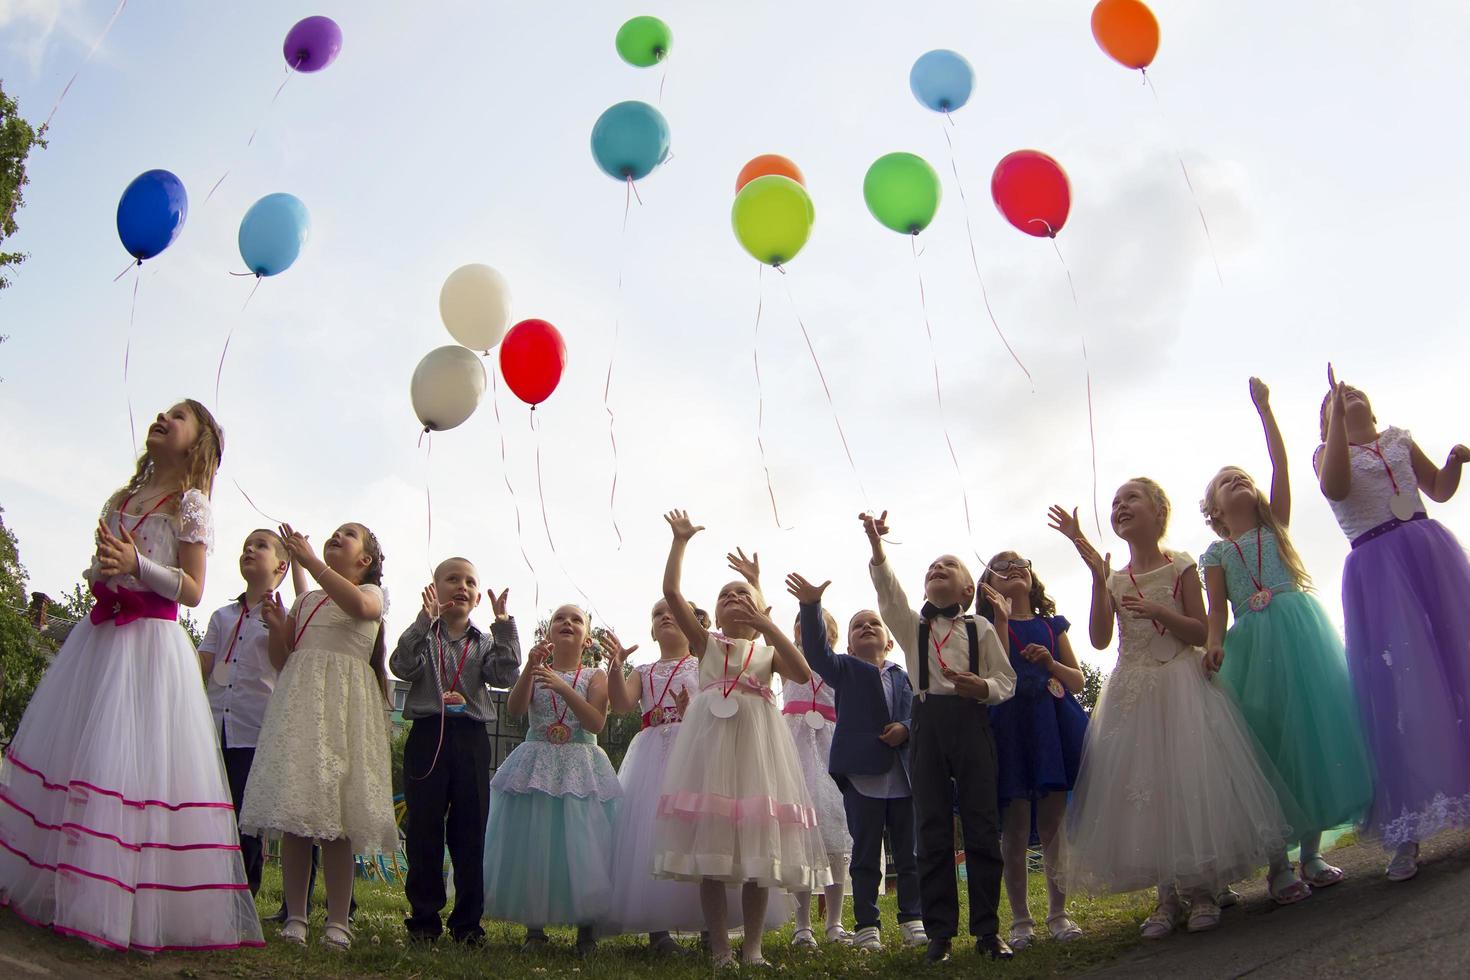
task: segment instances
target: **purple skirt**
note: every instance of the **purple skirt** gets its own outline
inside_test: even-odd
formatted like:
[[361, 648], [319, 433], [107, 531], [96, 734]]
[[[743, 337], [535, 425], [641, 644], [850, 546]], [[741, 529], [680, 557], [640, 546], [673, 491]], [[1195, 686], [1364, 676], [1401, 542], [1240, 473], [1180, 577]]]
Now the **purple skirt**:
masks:
[[1417, 519], [1355, 546], [1345, 563], [1343, 583], [1347, 659], [1365, 735], [1374, 758], [1377, 782], [1364, 831], [1390, 849], [1409, 841], [1421, 841], [1451, 826], [1470, 826], [1470, 560], [1454, 536], [1436, 521]]

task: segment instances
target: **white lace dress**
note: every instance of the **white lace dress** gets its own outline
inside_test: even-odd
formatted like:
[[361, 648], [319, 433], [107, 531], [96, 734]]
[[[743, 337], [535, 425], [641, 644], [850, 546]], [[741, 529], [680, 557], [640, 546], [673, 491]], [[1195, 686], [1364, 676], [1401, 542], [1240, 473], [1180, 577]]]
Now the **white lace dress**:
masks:
[[[840, 878], [853, 846], [847, 827], [845, 806], [841, 792], [829, 772], [829, 760], [835, 728], [835, 691], [814, 675], [810, 682], [783, 681], [782, 695], [784, 720], [793, 737], [802, 772], [816, 809], [817, 819], [828, 855], [835, 860], [830, 867], [835, 878]], [[811, 712], [816, 712], [811, 721], [820, 720], [820, 728], [808, 722]]]
[[[1119, 615], [1119, 662], [1108, 678], [1088, 726], [1078, 778], [1067, 815], [1067, 889], [1098, 893], [1128, 891], [1173, 882], [1183, 891], [1216, 887], [1245, 877], [1266, 863], [1271, 849], [1283, 847], [1290, 834], [1271, 779], [1263, 772], [1254, 743], [1234, 703], [1203, 671], [1201, 648], [1185, 645], [1171, 633], [1160, 634], [1153, 621]], [[1167, 552], [1173, 563], [1130, 578], [1126, 571], [1114, 572], [1107, 582], [1116, 607], [1122, 595], [1138, 595], [1183, 610], [1177, 587], [1183, 575], [1197, 575], [1195, 563], [1188, 555]]]
[[[95, 562], [86, 577], [105, 598], [73, 628], [38, 686], [0, 766], [0, 902], [26, 921], [112, 949], [143, 951], [219, 949], [261, 944], [261, 932], [241, 860], [231, 799], [194, 648], [176, 620], [177, 605], [152, 593], [132, 576], [101, 580]], [[197, 491], [186, 491], [173, 515], [167, 505], [146, 516], [109, 507], [102, 517], [114, 534], [125, 521], [141, 553], [161, 565], [177, 567], [179, 543], [213, 544], [209, 499]]]
[[[354, 619], [318, 589], [297, 598], [290, 619], [300, 637], [281, 672], [264, 717], [240, 815], [242, 832], [264, 836], [287, 834], [319, 840], [350, 839], [356, 854], [394, 853], [399, 839], [393, 811], [389, 738], [385, 703], [370, 659], [381, 621]], [[382, 591], [370, 584], [365, 590]]]

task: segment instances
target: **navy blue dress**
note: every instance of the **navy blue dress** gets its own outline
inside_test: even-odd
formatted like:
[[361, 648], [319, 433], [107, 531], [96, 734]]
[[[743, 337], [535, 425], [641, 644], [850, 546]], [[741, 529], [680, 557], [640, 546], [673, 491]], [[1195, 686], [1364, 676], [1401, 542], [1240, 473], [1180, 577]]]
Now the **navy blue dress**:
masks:
[[1088, 718], [1079, 701], [1058, 682], [1049, 686], [1051, 675], [1044, 667], [1020, 657], [1020, 650], [1033, 642], [1047, 647], [1056, 659], [1058, 639], [1071, 625], [1063, 615], [1011, 621], [1009, 629], [1009, 659], [1017, 675], [1015, 696], [989, 709], [998, 758], [998, 797], [1001, 808], [1014, 798], [1034, 802], [1040, 797], [1053, 791], [1070, 791], [1076, 782]]

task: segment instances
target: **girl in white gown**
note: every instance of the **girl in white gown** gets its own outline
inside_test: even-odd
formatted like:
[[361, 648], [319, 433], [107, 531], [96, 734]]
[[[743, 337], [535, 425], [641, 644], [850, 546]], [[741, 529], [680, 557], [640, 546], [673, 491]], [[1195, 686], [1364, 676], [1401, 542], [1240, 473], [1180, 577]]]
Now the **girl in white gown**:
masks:
[[1221, 917], [1214, 896], [1225, 885], [1284, 855], [1289, 829], [1271, 779], [1261, 767], [1256, 747], [1233, 701], [1207, 677], [1201, 645], [1206, 639], [1205, 609], [1199, 575], [1192, 557], [1159, 548], [1169, 515], [1169, 501], [1155, 481], [1140, 477], [1123, 484], [1112, 503], [1111, 527], [1130, 547], [1130, 563], [1117, 573], [1084, 537], [1074, 512], [1051, 508], [1052, 526], [1072, 541], [1094, 576], [1090, 634], [1095, 648], [1107, 648], [1116, 622], [1121, 637], [1118, 661], [1091, 716], [1071, 805], [1066, 818], [1066, 887], [1095, 894], [1157, 887], [1160, 905], [1142, 926], [1144, 938], [1159, 939], [1173, 931], [1183, 917], [1187, 901], [1190, 932], [1214, 928]]
[[86, 576], [96, 601], [89, 615], [76, 624], [37, 687], [0, 767], [0, 903], [31, 924], [119, 951], [210, 950], [262, 945], [261, 931], [245, 876], [229, 789], [193, 645], [176, 620], [179, 607], [199, 604], [213, 535], [209, 494], [222, 454], [222, 433], [204, 405], [188, 399], [156, 417], [133, 478], [106, 502], [97, 534], [98, 548]]

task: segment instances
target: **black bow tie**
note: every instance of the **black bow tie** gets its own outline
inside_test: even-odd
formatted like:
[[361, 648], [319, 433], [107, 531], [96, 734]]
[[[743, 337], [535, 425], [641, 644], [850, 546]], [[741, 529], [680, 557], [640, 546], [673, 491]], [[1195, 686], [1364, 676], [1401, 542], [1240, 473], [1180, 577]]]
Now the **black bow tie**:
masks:
[[932, 620], [939, 618], [958, 619], [961, 613], [961, 606], [957, 603], [944, 607], [938, 607], [926, 600], [921, 610], [921, 615], [924, 620]]

